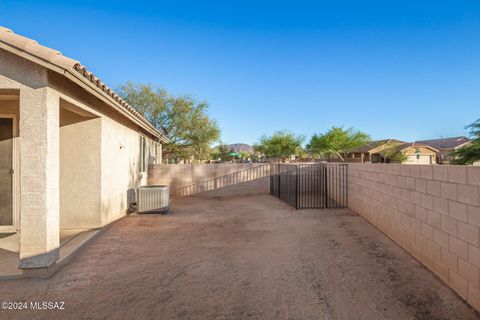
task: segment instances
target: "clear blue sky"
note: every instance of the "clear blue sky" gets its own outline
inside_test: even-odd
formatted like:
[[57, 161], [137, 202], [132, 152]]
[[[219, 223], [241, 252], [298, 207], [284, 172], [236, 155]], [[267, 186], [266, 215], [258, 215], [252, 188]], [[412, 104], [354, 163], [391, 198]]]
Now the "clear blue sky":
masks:
[[306, 136], [323, 131], [334, 125], [352, 126], [370, 133], [373, 138], [393, 137], [407, 141], [465, 134], [464, 126], [480, 117], [480, 0], [403, 1], [259, 1], [242, 0], [236, 1], [21, 1], [1, 0], [0, 5], [0, 24], [79, 60], [112, 87], [129, 80], [162, 86], [174, 93], [189, 93], [211, 104], [210, 115], [220, 123], [224, 143], [254, 143], [261, 134], [270, 134], [279, 129], [287, 129]]

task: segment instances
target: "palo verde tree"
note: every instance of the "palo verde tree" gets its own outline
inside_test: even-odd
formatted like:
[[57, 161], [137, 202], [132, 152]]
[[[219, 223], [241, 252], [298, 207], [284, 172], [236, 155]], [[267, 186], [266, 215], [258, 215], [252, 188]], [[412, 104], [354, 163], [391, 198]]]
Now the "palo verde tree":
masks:
[[467, 164], [472, 164], [475, 162], [480, 161], [480, 118], [465, 128], [469, 130], [469, 135], [472, 141], [468, 144], [464, 146], [453, 152], [454, 160], [453, 162], [456, 164], [466, 165]]
[[316, 134], [312, 136], [306, 148], [309, 153], [315, 156], [321, 156], [329, 159], [334, 158], [338, 158], [343, 161], [349, 152], [364, 145], [370, 141], [370, 135], [352, 128], [347, 129], [343, 129], [343, 127], [332, 127], [330, 130], [323, 134]]
[[270, 158], [280, 158], [283, 162], [292, 155], [296, 155], [301, 150], [304, 137], [287, 131], [276, 131], [272, 136], [268, 136], [264, 135], [260, 138], [259, 143], [254, 145], [254, 150], [265, 155], [265, 157]]
[[220, 131], [216, 121], [211, 119], [207, 113], [209, 105], [205, 102], [199, 102], [192, 97], [187, 95], [181, 96], [174, 96], [168, 93], [165, 89], [159, 88], [155, 88], [149, 84], [136, 84], [129, 82], [119, 87], [119, 93], [122, 98], [138, 111], [158, 129], [161, 131], [165, 130], [170, 142], [163, 146], [164, 157], [176, 161], [189, 159], [193, 157], [198, 160], [205, 160], [209, 158], [211, 152], [210, 144], [219, 140], [220, 135]]

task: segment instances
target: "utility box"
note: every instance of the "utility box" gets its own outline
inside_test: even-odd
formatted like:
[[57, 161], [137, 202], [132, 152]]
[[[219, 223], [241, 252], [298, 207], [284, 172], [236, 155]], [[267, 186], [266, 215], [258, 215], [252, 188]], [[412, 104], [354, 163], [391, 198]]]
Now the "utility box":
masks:
[[138, 188], [137, 197], [137, 209], [138, 213], [157, 213], [164, 214], [169, 211], [169, 187], [164, 185], [152, 185], [150, 186], [143, 186]]

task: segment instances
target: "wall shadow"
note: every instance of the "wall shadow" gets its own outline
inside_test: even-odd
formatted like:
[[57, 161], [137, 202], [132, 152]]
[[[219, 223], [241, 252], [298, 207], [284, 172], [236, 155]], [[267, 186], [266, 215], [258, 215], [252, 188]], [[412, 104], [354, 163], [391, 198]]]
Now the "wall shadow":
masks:
[[[254, 195], [255, 192], [268, 193], [270, 172], [270, 164], [255, 165], [245, 169], [241, 166], [236, 164], [227, 164], [223, 165], [207, 164], [202, 169], [201, 165], [194, 166], [184, 165], [174, 165], [178, 167], [171, 167], [172, 165], [156, 165], [150, 166], [150, 171], [149, 184], [166, 184], [171, 186], [170, 194], [173, 196], [187, 196], [207, 193], [212, 196], [223, 194], [216, 194], [215, 191], [223, 191], [225, 196], [228, 189], [234, 187], [242, 188], [245, 192], [249, 187]], [[235, 171], [237, 166], [240, 170], [230, 173], [221, 175], [222, 171], [227, 169]], [[161, 169], [166, 168], [173, 169], [168, 172], [169, 177], [165, 177], [166, 173]], [[188, 185], [178, 187], [178, 184], [188, 184]], [[236, 192], [231, 189], [232, 194]], [[199, 182], [191, 182], [195, 180]], [[238, 192], [243, 190], [236, 190]]]

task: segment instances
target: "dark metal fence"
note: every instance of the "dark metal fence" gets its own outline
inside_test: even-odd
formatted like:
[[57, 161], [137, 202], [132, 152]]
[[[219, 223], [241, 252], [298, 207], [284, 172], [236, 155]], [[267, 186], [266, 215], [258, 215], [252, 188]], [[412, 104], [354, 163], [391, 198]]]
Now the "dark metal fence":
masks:
[[272, 164], [270, 180], [270, 194], [288, 203], [298, 209], [309, 208], [344, 208], [348, 206], [347, 177], [347, 164]]
[[270, 193], [280, 199], [286, 202], [295, 207], [297, 207], [298, 185], [298, 175], [297, 171], [298, 169], [296, 165], [284, 164], [272, 164], [271, 170]]

